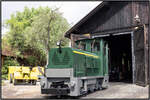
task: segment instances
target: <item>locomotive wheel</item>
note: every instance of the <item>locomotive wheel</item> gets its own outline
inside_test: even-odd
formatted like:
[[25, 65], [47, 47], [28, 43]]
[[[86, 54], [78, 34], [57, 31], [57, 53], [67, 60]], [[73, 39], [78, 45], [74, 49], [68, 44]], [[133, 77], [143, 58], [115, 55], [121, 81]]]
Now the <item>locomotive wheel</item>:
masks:
[[102, 87], [100, 83], [98, 86], [98, 90], [102, 90]]
[[32, 83], [32, 85], [36, 85], [36, 80], [34, 80], [30, 83]]
[[60, 99], [61, 97], [61, 95], [57, 95], [57, 98]]

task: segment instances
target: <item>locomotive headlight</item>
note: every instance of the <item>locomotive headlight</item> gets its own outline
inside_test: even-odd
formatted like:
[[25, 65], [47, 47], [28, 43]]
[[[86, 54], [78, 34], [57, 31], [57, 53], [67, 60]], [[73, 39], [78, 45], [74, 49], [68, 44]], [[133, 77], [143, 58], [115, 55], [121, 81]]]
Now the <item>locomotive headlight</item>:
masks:
[[56, 45], [59, 46], [60, 46], [60, 41], [58, 41]]

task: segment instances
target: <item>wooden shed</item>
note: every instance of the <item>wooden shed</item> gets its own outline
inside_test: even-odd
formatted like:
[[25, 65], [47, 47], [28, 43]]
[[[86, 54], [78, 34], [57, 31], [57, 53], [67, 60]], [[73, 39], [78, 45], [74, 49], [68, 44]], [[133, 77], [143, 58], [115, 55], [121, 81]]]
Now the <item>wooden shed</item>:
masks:
[[150, 55], [150, 42], [149, 21], [149, 1], [137, 2], [133, 1], [131, 2], [119, 1], [113, 2], [115, 1], [106, 1], [108, 2], [103, 2], [94, 9], [88, 14], [69, 30], [66, 32], [65, 37], [67, 37], [71, 39], [71, 46], [74, 47], [74, 44], [76, 40], [80, 39], [79, 36], [86, 34], [90, 34], [90, 38], [102, 38], [106, 39], [109, 43], [109, 49], [110, 53], [109, 62], [109, 70], [110, 72], [114, 65], [115, 66], [120, 66], [123, 74], [125, 74], [124, 78], [131, 79], [132, 83], [137, 84], [142, 86], [146, 86], [148, 82], [149, 77]]

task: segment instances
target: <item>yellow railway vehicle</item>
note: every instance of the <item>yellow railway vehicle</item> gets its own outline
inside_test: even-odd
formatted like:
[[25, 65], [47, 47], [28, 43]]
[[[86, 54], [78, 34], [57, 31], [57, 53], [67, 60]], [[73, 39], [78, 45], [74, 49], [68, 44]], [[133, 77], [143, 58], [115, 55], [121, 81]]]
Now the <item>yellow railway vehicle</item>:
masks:
[[21, 70], [19, 71], [15, 71], [14, 76], [14, 84], [21, 83], [31, 83], [35, 84], [35, 82], [34, 81], [30, 79], [30, 67], [26, 66], [21, 66]]
[[10, 81], [10, 83], [14, 83], [14, 85], [18, 84], [19, 83], [29, 83], [35, 85], [37, 80], [39, 79], [38, 76], [41, 75], [43, 75], [39, 72], [38, 68], [42, 69], [43, 72], [44, 70], [44, 68], [42, 67], [34, 67], [32, 68], [28, 66], [9, 66], [9, 69], [8, 78]]
[[44, 74], [44, 68], [42, 67], [37, 67], [33, 67], [30, 74], [30, 78], [35, 80], [39, 81], [39, 80], [42, 75], [42, 74], [39, 70], [39, 68], [41, 68], [40, 69]]
[[9, 79], [11, 84], [12, 83], [14, 79], [14, 72], [18, 72], [21, 71], [21, 67], [17, 66], [9, 66], [8, 69], [8, 81]]

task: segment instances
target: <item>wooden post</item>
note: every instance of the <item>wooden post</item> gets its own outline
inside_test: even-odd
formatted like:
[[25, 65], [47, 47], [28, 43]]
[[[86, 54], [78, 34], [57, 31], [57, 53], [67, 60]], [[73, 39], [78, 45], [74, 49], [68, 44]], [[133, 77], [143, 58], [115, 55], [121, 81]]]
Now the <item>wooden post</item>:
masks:
[[74, 35], [72, 34], [70, 35], [71, 39], [70, 37], [71, 41], [71, 47], [74, 48], [75, 47], [74, 44]]
[[134, 45], [133, 34], [135, 33], [131, 32], [131, 42], [132, 54], [132, 81], [134, 85], [135, 83], [135, 60], [134, 49]]
[[148, 69], [149, 71], [148, 64], [149, 61], [147, 60], [149, 59], [148, 54], [148, 27], [146, 27], [145, 23], [144, 25], [144, 48], [145, 52], [144, 50], [145, 54], [145, 73], [146, 77], [145, 75], [146, 79], [146, 83], [148, 83], [148, 78], [149, 80], [148, 76], [149, 72]]

